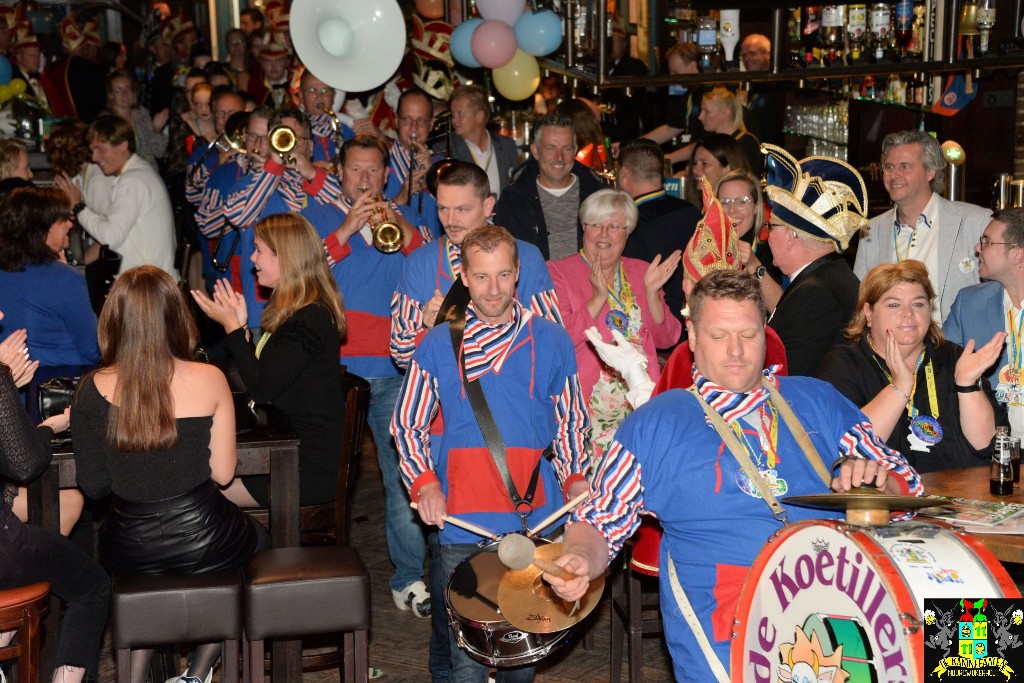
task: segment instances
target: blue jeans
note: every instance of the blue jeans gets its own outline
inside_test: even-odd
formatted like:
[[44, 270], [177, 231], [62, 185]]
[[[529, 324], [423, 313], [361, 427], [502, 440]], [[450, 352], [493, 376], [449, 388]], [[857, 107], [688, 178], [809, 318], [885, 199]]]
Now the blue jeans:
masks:
[[[450, 632], [451, 673], [450, 680], [454, 683], [487, 683], [489, 667], [476, 661], [458, 647], [455, 635]], [[445, 578], [449, 576], [460, 562], [477, 550], [478, 546], [474, 544], [441, 544], [440, 549], [441, 563]], [[535, 666], [530, 665], [513, 668], [497, 668], [496, 683], [533, 683]], [[436, 604], [432, 600], [432, 610]]]
[[374, 437], [384, 487], [386, 508], [385, 531], [388, 553], [396, 571], [390, 581], [391, 589], [399, 591], [424, 578], [425, 546], [424, 529], [416, 513], [411, 507], [407, 490], [402, 482], [399, 471], [399, 457], [389, 430], [398, 395], [403, 381], [402, 377], [388, 378], [368, 378], [371, 391], [368, 414], [368, 422]]

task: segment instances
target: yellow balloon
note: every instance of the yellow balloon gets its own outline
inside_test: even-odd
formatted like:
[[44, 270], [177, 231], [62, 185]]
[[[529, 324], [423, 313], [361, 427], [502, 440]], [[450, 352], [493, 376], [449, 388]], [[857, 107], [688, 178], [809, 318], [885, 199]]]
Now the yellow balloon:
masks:
[[510, 100], [522, 100], [534, 95], [540, 83], [540, 71], [537, 59], [518, 47], [513, 57], [505, 66], [493, 69], [492, 73], [494, 86], [502, 96]]
[[12, 96], [20, 95], [25, 93], [27, 88], [26, 82], [22, 79], [18, 78], [14, 78], [9, 82], [8, 86], [11, 92]]
[[0, 86], [0, 102], [5, 102], [11, 98], [14, 94], [10, 86], [6, 84]]

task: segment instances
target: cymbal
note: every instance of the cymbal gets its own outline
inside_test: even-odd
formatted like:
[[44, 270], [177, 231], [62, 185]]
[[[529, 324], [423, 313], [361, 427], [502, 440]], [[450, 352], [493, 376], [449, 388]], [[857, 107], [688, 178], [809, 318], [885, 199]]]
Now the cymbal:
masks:
[[942, 504], [926, 497], [885, 494], [874, 488], [858, 488], [844, 493], [830, 493], [799, 496], [791, 496], [783, 498], [783, 502], [799, 506], [826, 509], [851, 510], [909, 510], [935, 506]]
[[[569, 628], [582, 620], [591, 613], [600, 600], [604, 586], [604, 576], [591, 581], [587, 593], [576, 604], [563, 601], [541, 577], [542, 570], [532, 565], [524, 570], [507, 570], [498, 587], [498, 604], [503, 618], [517, 628], [528, 633], [543, 634], [552, 633]], [[537, 557], [553, 561], [562, 554], [562, 543], [540, 544], [536, 550]]]

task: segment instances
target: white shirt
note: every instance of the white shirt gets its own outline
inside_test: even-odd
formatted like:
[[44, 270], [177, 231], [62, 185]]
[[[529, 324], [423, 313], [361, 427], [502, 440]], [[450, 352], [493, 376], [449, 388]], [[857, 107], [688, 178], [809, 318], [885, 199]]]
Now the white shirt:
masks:
[[[897, 260], [915, 259], [923, 262], [927, 269], [934, 292], [941, 292], [941, 275], [938, 271], [939, 241], [937, 206], [937, 195], [933, 192], [927, 204], [912, 226], [899, 223], [899, 209], [894, 212], [894, 230]], [[937, 295], [933, 301], [932, 316], [936, 321], [941, 321], [940, 299]]]
[[78, 219], [83, 228], [94, 238], [120, 254], [122, 259], [120, 272], [142, 265], [154, 265], [165, 271], [177, 282], [179, 276], [174, 266], [176, 241], [172, 208], [165, 185], [155, 170], [137, 155], [132, 154], [118, 175], [111, 178], [109, 202], [102, 208], [102, 197], [94, 208], [87, 201], [87, 207], [78, 214]]
[[[1024, 406], [1006, 404], [1012, 437], [1024, 437]], [[1004, 288], [1003, 297], [1003, 312], [1010, 312], [1014, 321], [1019, 321], [1022, 313], [1022, 306], [1013, 302]], [[1009, 354], [1010, 335], [1017, 333], [1011, 330], [1009, 316], [1003, 315], [1004, 329], [1008, 335], [1006, 343]], [[984, 340], [975, 340], [977, 344], [984, 343]], [[1009, 358], [1010, 364], [1014, 362], [1014, 358]]]
[[488, 151], [484, 152], [478, 147], [470, 141], [463, 138], [476, 164], [486, 172], [488, 176], [491, 191], [496, 198], [500, 196], [501, 186], [501, 181], [493, 146], [488, 132], [486, 137], [488, 144]]

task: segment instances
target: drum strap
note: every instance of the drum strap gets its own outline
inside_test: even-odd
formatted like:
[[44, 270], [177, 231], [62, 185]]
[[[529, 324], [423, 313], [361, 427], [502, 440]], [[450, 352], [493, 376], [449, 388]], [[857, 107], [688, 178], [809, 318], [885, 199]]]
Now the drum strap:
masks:
[[674, 563], [669, 553], [668, 556], [668, 571], [671, 588], [680, 611], [686, 620], [694, 635], [716, 680], [720, 683], [728, 683], [730, 679], [720, 659], [714, 651], [706, 633], [689, 600], [679, 581]]
[[[539, 479], [540, 465], [541, 460], [539, 457], [524, 495], [520, 495], [507, 465], [506, 450], [501, 434], [490, 410], [481, 386], [479, 380], [467, 381], [468, 373], [465, 366], [465, 358], [460, 354], [465, 330], [465, 308], [460, 314], [449, 322], [450, 335], [457, 363], [461, 366], [463, 383], [466, 389], [467, 396], [497, 470], [502, 479], [516, 512], [520, 516], [524, 530], [528, 530], [526, 519], [533, 509], [533, 501]], [[540, 458], [548, 457], [553, 451], [550, 443]]]
[[770, 508], [775, 519], [784, 525], [788, 524], [788, 518], [786, 510], [777, 500], [756, 466], [753, 462], [749, 452], [740, 442], [733, 431], [724, 420], [700, 395], [694, 384], [688, 390], [696, 397], [698, 402], [704, 410], [711, 423], [745, 473], [748, 479]]
[[762, 384], [769, 392], [774, 405], [804, 453], [806, 458], [821, 478], [826, 487], [830, 487], [832, 478], [822, 459], [790, 406], [783, 398], [774, 385], [766, 378], [762, 377]]
[[439, 325], [448, 320], [458, 317], [464, 317], [466, 307], [470, 300], [468, 289], [460, 277], [455, 277], [454, 281], [447, 292], [439, 309], [435, 320], [434, 325]]

